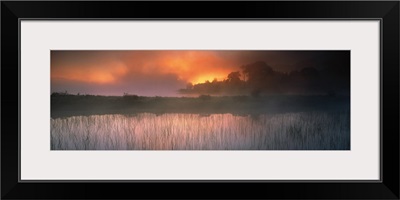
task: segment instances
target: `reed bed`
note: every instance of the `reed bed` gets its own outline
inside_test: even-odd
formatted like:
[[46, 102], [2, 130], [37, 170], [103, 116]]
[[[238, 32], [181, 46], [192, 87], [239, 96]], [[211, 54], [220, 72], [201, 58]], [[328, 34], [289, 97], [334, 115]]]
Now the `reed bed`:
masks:
[[159, 115], [148, 113], [144, 113], [132, 115], [106, 115], [76, 116], [64, 118], [51, 119], [51, 150], [58, 150], [350, 150], [350, 112], [305, 112], [303, 113], [267, 114], [254, 116], [250, 115], [239, 116], [230, 114], [213, 114], [209, 115], [191, 114], [163, 114]]

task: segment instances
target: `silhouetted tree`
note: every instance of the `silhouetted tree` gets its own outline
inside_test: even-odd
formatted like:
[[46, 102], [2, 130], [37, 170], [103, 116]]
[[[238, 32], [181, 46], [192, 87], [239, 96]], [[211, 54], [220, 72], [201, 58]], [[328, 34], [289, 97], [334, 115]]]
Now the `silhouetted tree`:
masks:
[[186, 88], [188, 90], [194, 89], [193, 88], [193, 84], [191, 83], [187, 83]]
[[227, 80], [230, 84], [231, 83], [240, 83], [241, 81], [240, 77], [241, 75], [239, 71], [235, 71], [237, 72], [231, 72], [229, 75], [228, 73]]
[[[228, 74], [226, 79], [222, 81], [215, 79], [211, 82], [207, 80], [206, 82], [193, 85], [187, 85], [186, 89], [178, 90], [182, 93], [203, 94], [223, 94], [238, 95], [249, 94], [254, 97], [258, 97], [262, 94], [275, 93], [273, 94], [293, 93], [297, 94], [302, 93], [317, 93], [321, 94], [332, 93], [327, 91], [340, 89], [343, 88], [349, 90], [349, 70], [346, 71], [342, 69], [334, 71], [329, 66], [322, 72], [313, 67], [306, 67], [299, 70], [295, 70], [287, 73], [276, 71], [269, 65], [262, 61], [256, 62], [241, 66], [242, 72], [238, 71], [235, 71]], [[240, 77], [246, 77], [242, 80]], [[341, 84], [337, 82], [342, 81]]]
[[268, 65], [264, 62], [263, 61], [259, 61], [254, 63], [242, 66], [243, 74], [245, 74], [247, 76], [247, 80], [248, 84], [255, 86], [256, 85], [258, 86], [263, 84], [268, 77], [274, 75], [274, 70]]

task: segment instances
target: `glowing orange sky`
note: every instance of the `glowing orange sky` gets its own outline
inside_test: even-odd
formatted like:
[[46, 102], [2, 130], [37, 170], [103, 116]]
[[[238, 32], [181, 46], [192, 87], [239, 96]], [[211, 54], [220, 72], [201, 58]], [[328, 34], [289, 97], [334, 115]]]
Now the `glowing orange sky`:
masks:
[[318, 68], [324, 57], [328, 56], [332, 53], [321, 51], [286, 51], [234, 50], [120, 50], [74, 50], [70, 51], [54, 50], [51, 53], [51, 92], [68, 91], [72, 93], [82, 93], [106, 95], [121, 95], [126, 92], [133, 94], [153, 96], [181, 96], [177, 92], [178, 90], [186, 87], [189, 82], [195, 84], [216, 79], [220, 81], [225, 79], [230, 72], [240, 71], [240, 66], [257, 61], [264, 61], [279, 71], [286, 72], [293, 70], [299, 69], [305, 66], [313, 66]]
[[[178, 74], [179, 78], [185, 80], [194, 84], [201, 83], [208, 81], [212, 81], [215, 77], [219, 80], [226, 78], [227, 74], [231, 72], [231, 70], [235, 68], [239, 69], [239, 65], [238, 67], [237, 64], [229, 62], [229, 60], [224, 60], [220, 57], [218, 57], [215, 53], [208, 51], [189, 51], [185, 52], [181, 52], [179, 56], [173, 55], [168, 55], [171, 53], [167, 53], [162, 56], [159, 66], [164, 66], [166, 67], [159, 69], [167, 73], [174, 73]], [[219, 66], [226, 66], [223, 68], [217, 66]]]
[[222, 81], [232, 69], [239, 69], [239, 65], [223, 59], [211, 51], [164, 51], [154, 53], [154, 55], [148, 55], [141, 57], [140, 55], [144, 53], [151, 54], [150, 52], [142, 52], [123, 55], [124, 62], [110, 59], [108, 60], [100, 57], [89, 61], [84, 60], [76, 63], [62, 62], [56, 66], [52, 66], [51, 75], [52, 80], [60, 79], [73, 81], [86, 82], [100, 84], [111, 84], [115, 83], [130, 72], [140, 74], [144, 76], [151, 74], [176, 74], [180, 80], [195, 84], [207, 81], [211, 81], [215, 78]]
[[55, 80], [60, 79], [75, 81], [87, 82], [101, 84], [107, 84], [114, 83], [118, 78], [118, 76], [123, 76], [128, 70], [126, 66], [122, 63], [118, 62], [111, 62], [107, 63], [98, 64], [94, 64], [86, 63], [88, 64], [75, 65], [57, 68], [53, 69], [51, 74], [51, 78]]

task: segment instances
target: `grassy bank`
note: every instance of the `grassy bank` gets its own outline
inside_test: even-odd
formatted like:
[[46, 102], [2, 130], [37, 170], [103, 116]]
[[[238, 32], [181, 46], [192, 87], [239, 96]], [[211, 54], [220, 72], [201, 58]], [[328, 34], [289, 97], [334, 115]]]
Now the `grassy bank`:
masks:
[[149, 97], [132, 95], [120, 96], [105, 96], [83, 95], [75, 95], [66, 94], [62, 95], [51, 95], [51, 117], [53, 118], [83, 115], [114, 114], [155, 113], [153, 114], [174, 113], [211, 114], [219, 114], [228, 113], [242, 115], [250, 114], [277, 113], [297, 112], [318, 111], [341, 110], [350, 110], [350, 98], [347, 96], [339, 96], [317, 95], [311, 96], [289, 95], [250, 97], [252, 96], [212, 96], [202, 95], [198, 97]]

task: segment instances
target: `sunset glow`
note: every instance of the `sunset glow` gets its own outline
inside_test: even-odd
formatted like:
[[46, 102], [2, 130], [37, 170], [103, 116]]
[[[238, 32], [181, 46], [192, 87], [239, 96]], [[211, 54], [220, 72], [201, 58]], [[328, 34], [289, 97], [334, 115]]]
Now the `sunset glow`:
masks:
[[230, 72], [231, 68], [239, 68], [239, 66], [226, 60], [223, 60], [219, 57], [212, 51], [186, 51], [184, 52], [179, 52], [179, 54], [175, 54], [167, 53], [163, 55], [160, 64], [162, 66], [167, 66], [163, 70], [167, 73], [178, 74], [180, 79], [196, 84], [214, 80], [214, 78], [220, 79], [224, 79], [229, 72]]
[[92, 51], [51, 51], [51, 150], [292, 150], [350, 150], [350, 51], [290, 51], [246, 50], [150, 50]]
[[266, 63], [278, 71], [287, 73], [294, 70], [299, 70], [305, 67], [323, 68], [328, 63], [326, 59], [334, 59], [338, 60], [332, 52], [314, 51], [268, 51], [210, 50], [157, 50], [95, 51], [51, 51], [51, 92], [67, 91], [73, 93], [108, 95], [120, 96], [125, 93], [150, 96], [183, 96], [177, 92], [191, 83], [196, 84], [215, 81], [224, 81], [231, 72], [241, 72], [241, 66], [259, 61]]
[[85, 64], [85, 63], [78, 65], [67, 65], [62, 67], [56, 68], [52, 68], [51, 75], [52, 80], [67, 80], [74, 81], [91, 83], [100, 84], [111, 84], [116, 82], [119, 77], [123, 76], [127, 73], [128, 69], [123, 63], [113, 62], [103, 63], [97, 65], [93, 64]]
[[193, 84], [195, 84], [204, 83], [208, 81], [211, 82], [215, 79], [219, 81], [222, 80], [224, 80], [226, 77], [226, 73], [219, 73], [221, 74], [213, 73], [215, 74], [210, 74], [200, 75], [196, 77], [193, 77], [190, 82]]

